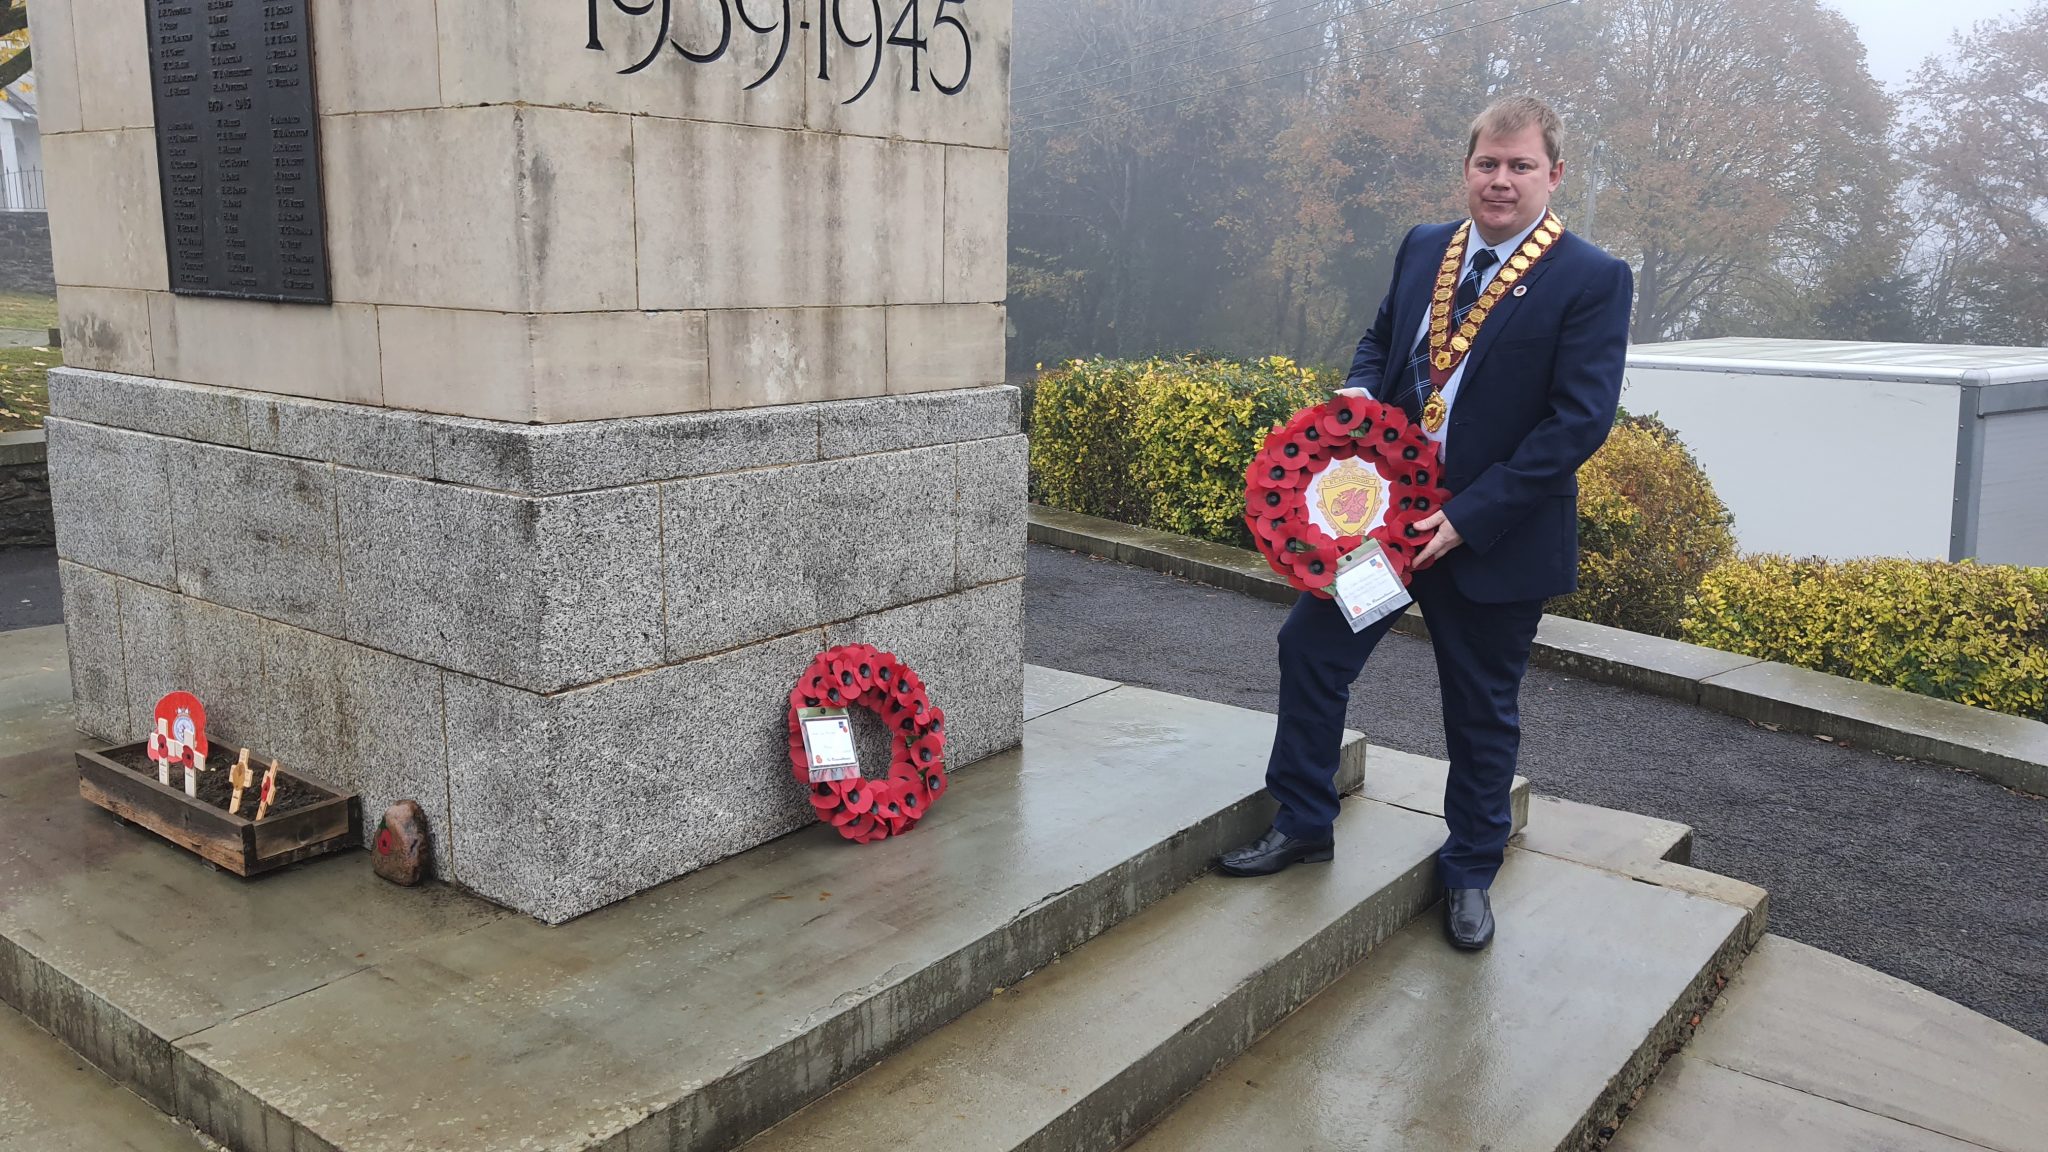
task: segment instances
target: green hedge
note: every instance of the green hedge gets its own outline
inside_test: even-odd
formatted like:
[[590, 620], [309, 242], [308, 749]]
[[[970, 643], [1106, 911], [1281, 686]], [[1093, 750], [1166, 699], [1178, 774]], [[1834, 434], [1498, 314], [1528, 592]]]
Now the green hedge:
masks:
[[1033, 499], [1050, 506], [1241, 546], [1252, 543], [1243, 525], [1245, 470], [1270, 427], [1304, 406], [1324, 400], [1337, 385], [1280, 356], [1252, 362], [1193, 357], [1140, 361], [1076, 360], [1043, 373], [1035, 384], [1030, 419]]
[[1710, 572], [1689, 604], [1682, 636], [1694, 643], [2027, 717], [2048, 719], [2048, 569], [1888, 559], [1831, 562], [1766, 555], [1734, 560]]
[[1677, 637], [1687, 601], [1708, 571], [1735, 555], [1730, 516], [1697, 463], [1670, 429], [1654, 418], [1622, 415], [1605, 444], [1580, 470], [1579, 530], [1580, 542], [1579, 591], [1549, 604], [1552, 613], [1664, 637]]
[[[1678, 437], [1654, 418], [1622, 416], [1607, 443], [1580, 471], [1580, 590], [1549, 605], [1554, 612], [2026, 716], [2048, 719], [2048, 570], [1886, 560], [1833, 564], [1769, 556], [1735, 559], [1729, 514]], [[1242, 523], [1244, 470], [1270, 427], [1335, 389], [1337, 377], [1277, 357], [1251, 363], [1187, 356], [1139, 361], [1077, 360], [1044, 372], [1029, 391], [1033, 498], [1047, 505], [1244, 547], [1251, 543]]]

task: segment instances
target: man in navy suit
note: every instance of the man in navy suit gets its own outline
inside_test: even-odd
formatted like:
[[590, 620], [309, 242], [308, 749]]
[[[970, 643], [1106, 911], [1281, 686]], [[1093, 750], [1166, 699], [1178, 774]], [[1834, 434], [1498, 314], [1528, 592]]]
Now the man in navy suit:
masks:
[[[1342, 392], [1401, 405], [1440, 447], [1443, 484], [1454, 496], [1418, 527], [1436, 532], [1419, 556], [1410, 591], [1425, 615], [1436, 656], [1450, 766], [1444, 805], [1449, 835], [1438, 856], [1447, 934], [1462, 949], [1485, 948], [1495, 930], [1487, 891], [1502, 862], [1511, 827], [1510, 794], [1519, 743], [1518, 694], [1544, 601], [1577, 587], [1576, 469], [1604, 443], [1616, 415], [1633, 293], [1629, 266], [1567, 231], [1547, 209], [1564, 173], [1559, 117], [1542, 101], [1519, 96], [1497, 102], [1474, 120], [1463, 170], [1469, 222], [1415, 227], [1398, 249], [1390, 290], [1358, 348]], [[1331, 858], [1338, 797], [1334, 783], [1350, 686], [1395, 615], [1354, 634], [1332, 601], [1303, 594], [1279, 632], [1280, 712], [1266, 783], [1279, 808], [1271, 829], [1256, 842], [1223, 855], [1224, 873], [1252, 877]]]

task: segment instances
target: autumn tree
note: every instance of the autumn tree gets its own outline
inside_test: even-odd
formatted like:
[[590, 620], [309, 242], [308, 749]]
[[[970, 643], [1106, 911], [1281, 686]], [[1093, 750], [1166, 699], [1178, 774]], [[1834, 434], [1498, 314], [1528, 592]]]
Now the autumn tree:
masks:
[[1600, 184], [1598, 240], [1636, 267], [1638, 297], [1633, 332], [1638, 341], [1722, 334], [1809, 335], [1815, 308], [1897, 268], [1903, 242], [1895, 211], [1896, 172], [1887, 159], [1892, 107], [1866, 69], [1860, 43], [1845, 18], [1811, 0], [1607, 0], [1603, 5], [1603, 115], [1598, 122], [1599, 160], [1589, 176]]
[[1983, 23], [1957, 40], [1952, 54], [1927, 61], [1908, 92], [1901, 151], [1911, 175], [1908, 201], [1920, 229], [1916, 261], [1925, 275], [1921, 310], [1935, 338], [1946, 341], [2032, 345], [2048, 344], [2048, 297], [2040, 288], [2048, 258], [2048, 188], [2041, 179], [2048, 166], [2048, 4], [2039, 1], [2011, 18]]
[[1285, 123], [1275, 91], [1238, 85], [1251, 74], [1243, 65], [1313, 40], [1301, 16], [1258, 22], [1235, 0], [1026, 0], [1015, 7], [1017, 71], [1013, 102], [1010, 310], [1019, 335], [1012, 343], [1013, 365], [1084, 351], [1131, 355], [1158, 350], [1231, 346], [1230, 327], [1244, 317], [1224, 302], [1245, 297], [1246, 252], [1233, 224], [1261, 217], [1258, 207], [1273, 136]]
[[10, 86], [33, 68], [28, 32], [26, 0], [0, 0], [4, 5], [0, 10], [0, 90]]
[[1232, 9], [1229, 0], [1198, 0], [1192, 12], [1170, 0], [1020, 0], [1017, 11], [1018, 84], [1012, 166], [1013, 308], [1027, 359], [1045, 348], [1114, 354], [1196, 347], [1341, 362], [1380, 303], [1395, 248], [1409, 226], [1462, 214], [1459, 166], [1471, 117], [1495, 96], [1538, 92], [1565, 115], [1567, 178], [1553, 204], [1571, 228], [1629, 260], [1638, 269], [1637, 340], [1742, 334], [1897, 338], [1913, 320], [1914, 279], [1899, 268], [1909, 233], [1897, 208], [1898, 169], [1888, 148], [1895, 108], [1869, 74], [1852, 27], [1816, 0], [1520, 0], [1512, 6], [1450, 0], [1317, 0]]

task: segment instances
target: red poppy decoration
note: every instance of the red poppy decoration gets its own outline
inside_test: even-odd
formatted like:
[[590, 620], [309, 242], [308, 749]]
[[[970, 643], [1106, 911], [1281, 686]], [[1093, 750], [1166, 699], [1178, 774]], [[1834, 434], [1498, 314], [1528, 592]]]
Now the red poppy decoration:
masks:
[[[1300, 411], [1265, 436], [1262, 447], [1246, 468], [1246, 525], [1269, 564], [1294, 587], [1328, 599], [1338, 560], [1368, 538], [1379, 542], [1404, 583], [1409, 579], [1414, 560], [1433, 533], [1418, 531], [1413, 526], [1441, 507], [1451, 494], [1441, 489], [1436, 447], [1400, 408], [1368, 398], [1340, 396]], [[1388, 485], [1383, 521], [1364, 535], [1333, 538], [1311, 519], [1309, 503], [1315, 479], [1327, 466], [1353, 457], [1369, 464]]]
[[[943, 711], [932, 705], [921, 678], [893, 655], [868, 645], [840, 645], [819, 655], [798, 679], [790, 697], [787, 717], [790, 756], [796, 778], [809, 789], [810, 801], [821, 819], [854, 843], [868, 843], [909, 831], [945, 791]], [[857, 707], [872, 709], [889, 727], [893, 742], [890, 770], [886, 776], [811, 783], [798, 711], [807, 707]]]

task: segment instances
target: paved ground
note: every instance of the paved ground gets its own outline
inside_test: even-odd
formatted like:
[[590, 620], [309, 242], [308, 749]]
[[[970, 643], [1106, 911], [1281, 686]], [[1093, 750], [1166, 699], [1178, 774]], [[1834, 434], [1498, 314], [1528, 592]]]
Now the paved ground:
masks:
[[61, 603], [55, 549], [0, 549], [0, 631], [53, 624], [61, 621]]
[[[1663, 699], [1534, 669], [1525, 683], [1523, 769], [1539, 792], [1683, 822], [1696, 828], [1695, 864], [1769, 889], [1773, 931], [1890, 973], [2048, 1042], [2048, 904], [2039, 885], [2048, 872], [2048, 805], [1962, 773], [1779, 732]], [[1286, 608], [1115, 563], [1034, 545], [1026, 585], [1026, 660], [1057, 668], [1270, 712], [1278, 685], [1273, 643]], [[1375, 742], [1424, 755], [1445, 757], [1432, 654], [1427, 642], [1391, 634], [1354, 690], [1350, 722]]]
[[[1695, 863], [1769, 889], [1774, 931], [1910, 981], [2048, 1042], [2048, 905], [2039, 884], [2048, 873], [2048, 802], [2020, 796], [1973, 776], [1761, 728], [1719, 714], [1535, 668], [1525, 685], [1523, 771], [1543, 793], [1687, 823], [1696, 829]], [[1034, 545], [1026, 584], [1027, 658], [1034, 663], [1270, 712], [1278, 683], [1272, 645], [1285, 608], [1121, 565]], [[1393, 634], [1381, 647], [1355, 690], [1350, 722], [1376, 742], [1435, 758], [1445, 756], [1431, 651], [1425, 642]], [[0, 630], [55, 623], [62, 615], [52, 550], [0, 551]]]

